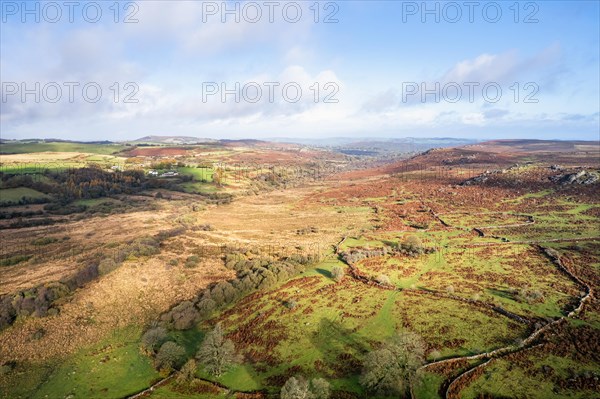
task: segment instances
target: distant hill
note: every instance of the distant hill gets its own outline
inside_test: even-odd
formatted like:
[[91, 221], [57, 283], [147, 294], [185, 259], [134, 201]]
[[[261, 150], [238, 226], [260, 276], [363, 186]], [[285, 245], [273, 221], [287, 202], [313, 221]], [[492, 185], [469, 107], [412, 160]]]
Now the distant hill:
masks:
[[147, 143], [160, 144], [177, 145], [181, 145], [203, 143], [210, 143], [217, 142], [218, 140], [207, 138], [203, 138], [187, 136], [156, 136], [152, 135], [150, 136], [146, 136], [133, 141], [130, 143]]
[[476, 140], [467, 139], [445, 138], [393, 138], [389, 139], [366, 139], [349, 143], [342, 145], [334, 146], [333, 149], [347, 155], [371, 156], [376, 155], [386, 155], [401, 153], [412, 153], [425, 151], [434, 148], [458, 147], [473, 144], [477, 142]]
[[333, 137], [329, 138], [272, 138], [267, 140], [277, 142], [296, 143], [300, 144], [320, 147], [365, 148], [369, 147], [390, 148], [390, 146], [398, 148], [406, 148], [410, 147], [419, 150], [424, 148], [456, 146], [472, 144], [477, 143], [479, 140], [459, 138], [435, 137], [418, 138], [414, 137], [401, 137], [397, 138], [391, 137]]
[[465, 147], [481, 151], [498, 152], [527, 152], [531, 153], [538, 152], [596, 152], [600, 151], [600, 141], [566, 140], [543, 140], [521, 139], [512, 139], [510, 140], [493, 140], [472, 145]]

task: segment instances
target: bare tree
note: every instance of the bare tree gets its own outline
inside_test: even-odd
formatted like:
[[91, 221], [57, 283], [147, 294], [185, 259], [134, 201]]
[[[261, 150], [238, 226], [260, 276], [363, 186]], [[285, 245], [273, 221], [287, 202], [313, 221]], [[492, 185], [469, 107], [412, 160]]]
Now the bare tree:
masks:
[[224, 168], [220, 166], [219, 166], [214, 169], [213, 176], [213, 180], [217, 186], [221, 187], [222, 185], [223, 187], [224, 173]]
[[303, 376], [298, 376], [289, 378], [284, 385], [280, 393], [280, 399], [328, 399], [330, 395], [330, 385], [324, 378], [316, 378], [309, 382]]
[[217, 324], [212, 332], [207, 333], [196, 355], [196, 357], [209, 373], [217, 377], [221, 375], [233, 364], [237, 361], [234, 343], [230, 340], [225, 338], [221, 325]]
[[312, 395], [308, 381], [301, 377], [290, 377], [286, 382], [282, 388], [280, 395], [280, 399], [313, 399], [313, 395]]

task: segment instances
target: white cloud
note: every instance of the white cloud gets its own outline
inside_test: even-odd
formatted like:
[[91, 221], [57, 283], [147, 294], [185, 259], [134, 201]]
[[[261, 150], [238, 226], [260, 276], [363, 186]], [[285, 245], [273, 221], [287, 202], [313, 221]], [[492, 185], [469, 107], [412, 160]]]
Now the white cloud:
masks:
[[495, 82], [501, 84], [511, 83], [520, 79], [533, 71], [541, 79], [540, 72], [544, 72], [545, 69], [556, 64], [559, 60], [561, 54], [561, 50], [559, 44], [554, 44], [527, 58], [521, 58], [516, 50], [512, 50], [499, 54], [490, 54], [484, 53], [474, 58], [461, 61], [456, 64], [437, 80], [442, 84], [450, 82], [455, 82], [461, 84], [465, 82], [476, 82], [482, 84], [489, 82]]

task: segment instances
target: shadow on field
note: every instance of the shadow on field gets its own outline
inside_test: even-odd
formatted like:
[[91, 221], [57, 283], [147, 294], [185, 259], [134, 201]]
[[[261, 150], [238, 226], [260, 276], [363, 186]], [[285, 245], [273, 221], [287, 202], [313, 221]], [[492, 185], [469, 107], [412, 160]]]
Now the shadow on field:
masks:
[[327, 270], [320, 268], [316, 268], [315, 271], [320, 274], [327, 278], [331, 278], [333, 277], [331, 272]]
[[178, 331], [171, 334], [176, 343], [183, 347], [185, 349], [187, 357], [192, 358], [195, 356], [197, 351], [205, 336], [205, 332], [201, 331], [196, 328], [191, 328], [193, 329]]
[[331, 320], [326, 318], [322, 318], [319, 323], [319, 328], [317, 332], [311, 336], [311, 340], [316, 350], [320, 352], [321, 356], [319, 356], [327, 365], [344, 374], [352, 374], [358, 372], [361, 366], [360, 362], [356, 359], [355, 354], [364, 354], [371, 350], [366, 340], [358, 335], [351, 329], [344, 327], [339, 320]]
[[494, 289], [496, 288], [492, 288], [488, 289], [488, 291], [492, 295], [508, 299], [514, 299], [514, 295], [508, 290]]

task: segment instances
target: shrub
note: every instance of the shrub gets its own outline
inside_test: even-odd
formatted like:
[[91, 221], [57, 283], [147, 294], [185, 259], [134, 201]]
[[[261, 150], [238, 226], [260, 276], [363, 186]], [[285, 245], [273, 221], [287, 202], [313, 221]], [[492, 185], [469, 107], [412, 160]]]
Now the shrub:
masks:
[[339, 266], [336, 266], [332, 268], [332, 272], [331, 273], [334, 280], [334, 281], [339, 282], [343, 279], [345, 273], [343, 268]]
[[185, 358], [185, 351], [182, 347], [171, 341], [163, 343], [156, 356], [155, 361], [155, 367], [160, 370], [165, 370], [169, 371], [173, 369], [181, 366]]
[[64, 282], [69, 288], [72, 292], [76, 288], [81, 287], [87, 283], [98, 277], [98, 265], [94, 264], [90, 264], [77, 272], [77, 273], [66, 280]]
[[438, 350], [434, 350], [430, 352], [429, 356], [431, 357], [433, 361], [437, 361], [441, 356], [441, 352]]
[[54, 237], [40, 237], [42, 238], [34, 239], [31, 243], [32, 245], [39, 246], [44, 246], [49, 244], [54, 243], [59, 241], [59, 239]]
[[187, 268], [193, 268], [197, 266], [200, 260], [200, 259], [197, 255], [194, 255], [190, 256], [186, 259], [185, 266]]
[[31, 255], [17, 255], [12, 257], [0, 260], [0, 266], [12, 266], [22, 262], [24, 262], [28, 260], [33, 256]]
[[187, 229], [186, 228], [182, 226], [183, 227], [177, 227], [172, 229], [160, 231], [156, 236], [156, 240], [161, 241], [163, 241], [170, 238], [178, 236], [185, 233]]
[[284, 302], [284, 306], [289, 309], [291, 310], [297, 307], [297, 303], [295, 299], [292, 298]]
[[381, 285], [388, 285], [390, 284], [390, 280], [388, 276], [382, 274], [382, 275], [377, 276], [375, 279], [376, 282]]
[[35, 301], [33, 297], [28, 297], [18, 296], [16, 300], [13, 304], [19, 316], [28, 316], [34, 313], [36, 308]]
[[414, 235], [410, 235], [405, 239], [403, 243], [407, 248], [407, 249], [420, 250], [423, 248], [423, 244], [421, 240], [418, 236]]
[[16, 366], [16, 362], [12, 361], [11, 362], [7, 362], [3, 364], [0, 365], [0, 376], [6, 375], [14, 370]]
[[516, 299], [520, 302], [525, 302], [529, 304], [533, 304], [539, 302], [544, 302], [545, 298], [542, 292], [538, 290], [534, 290], [530, 288], [526, 287], [518, 290], [516, 294]]
[[12, 297], [6, 296], [0, 299], [0, 330], [8, 326], [13, 322], [16, 317], [16, 311], [12, 303]]
[[98, 266], [98, 273], [101, 275], [105, 275], [114, 270], [118, 267], [118, 264], [113, 260], [109, 258], [108, 258], [101, 261]]

